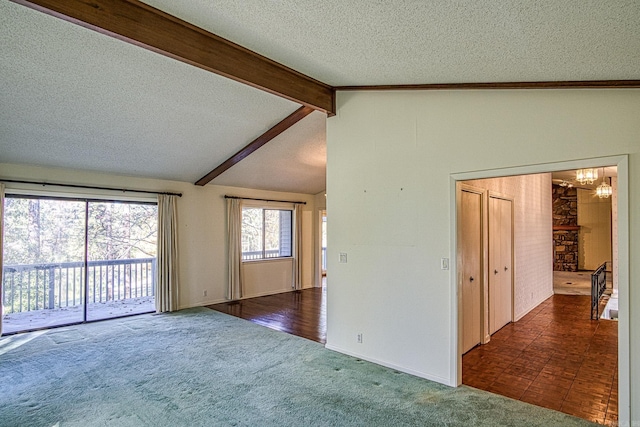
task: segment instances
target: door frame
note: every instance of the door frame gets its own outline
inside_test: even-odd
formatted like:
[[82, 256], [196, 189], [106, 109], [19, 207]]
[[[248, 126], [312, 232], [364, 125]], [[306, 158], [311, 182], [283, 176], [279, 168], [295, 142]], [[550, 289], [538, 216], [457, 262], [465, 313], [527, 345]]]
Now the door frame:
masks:
[[316, 225], [317, 225], [316, 240], [316, 253], [314, 265], [316, 266], [315, 271], [315, 287], [323, 287], [323, 279], [326, 275], [326, 270], [324, 275], [323, 273], [322, 266], [322, 233], [323, 215], [326, 216], [326, 207], [322, 207], [317, 209], [317, 213], [318, 213]]
[[[450, 216], [450, 245], [453, 253], [457, 253], [457, 234], [456, 185], [458, 181], [519, 175], [535, 174], [594, 167], [617, 166], [618, 180], [618, 235], [622, 237], [618, 239], [618, 262], [619, 274], [618, 278], [619, 290], [618, 350], [619, 410], [620, 423], [630, 421], [630, 391], [631, 387], [630, 350], [630, 324], [629, 305], [630, 301], [629, 288], [630, 277], [629, 230], [630, 226], [629, 211], [629, 161], [628, 154], [575, 160], [571, 160], [476, 171], [463, 171], [450, 174], [449, 208]], [[458, 299], [454, 297], [449, 300], [451, 304], [450, 331], [451, 338], [450, 361], [450, 376], [455, 386], [462, 385], [462, 357], [459, 351], [459, 344]], [[458, 269], [456, 263], [453, 263], [450, 278], [450, 289], [453, 295], [458, 294]]]

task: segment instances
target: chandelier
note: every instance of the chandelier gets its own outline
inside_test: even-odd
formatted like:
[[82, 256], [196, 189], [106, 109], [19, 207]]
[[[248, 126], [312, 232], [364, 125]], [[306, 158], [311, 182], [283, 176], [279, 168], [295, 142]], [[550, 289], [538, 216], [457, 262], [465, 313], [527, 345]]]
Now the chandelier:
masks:
[[597, 169], [588, 168], [590, 169], [580, 169], [576, 171], [576, 180], [582, 185], [588, 184], [590, 185], [594, 183], [598, 178], [598, 173]]
[[612, 187], [605, 180], [604, 167], [603, 170], [603, 174], [602, 183], [597, 187], [596, 192], [599, 198], [609, 198], [612, 194]]

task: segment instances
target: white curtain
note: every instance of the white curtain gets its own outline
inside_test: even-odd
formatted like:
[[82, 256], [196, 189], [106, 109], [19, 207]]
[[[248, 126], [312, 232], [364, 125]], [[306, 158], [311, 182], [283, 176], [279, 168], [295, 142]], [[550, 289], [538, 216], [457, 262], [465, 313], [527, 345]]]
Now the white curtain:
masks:
[[237, 199], [227, 198], [227, 205], [228, 246], [228, 268], [229, 272], [226, 296], [227, 300], [235, 300], [239, 299], [243, 296], [242, 287], [242, 242], [241, 238], [242, 218], [242, 213], [241, 200]]
[[3, 305], [2, 302], [3, 298], [2, 297], [4, 294], [2, 285], [3, 271], [3, 253], [4, 231], [4, 191], [5, 187], [3, 183], [0, 183], [0, 336], [2, 333], [2, 322], [3, 314], [2, 309]]
[[156, 293], [155, 300], [157, 313], [177, 310], [178, 305], [178, 265], [177, 242], [177, 217], [176, 196], [170, 195], [158, 195], [158, 235], [157, 254], [156, 277]]
[[295, 289], [302, 289], [302, 206], [299, 204], [294, 204], [294, 243], [293, 266], [293, 276], [292, 287]]

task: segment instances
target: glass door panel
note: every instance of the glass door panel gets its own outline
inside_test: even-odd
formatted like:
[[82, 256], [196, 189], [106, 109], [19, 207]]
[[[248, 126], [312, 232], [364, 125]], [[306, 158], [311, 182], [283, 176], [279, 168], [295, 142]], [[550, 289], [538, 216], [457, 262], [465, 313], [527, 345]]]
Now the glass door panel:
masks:
[[84, 318], [84, 265], [85, 243], [85, 202], [81, 201], [9, 196], [5, 199], [4, 223], [5, 227], [4, 244], [4, 262], [2, 280], [3, 334], [81, 322]]
[[157, 205], [122, 202], [98, 202], [90, 201], [88, 207], [88, 292], [87, 321], [151, 312], [155, 310], [155, 274], [157, 239]]

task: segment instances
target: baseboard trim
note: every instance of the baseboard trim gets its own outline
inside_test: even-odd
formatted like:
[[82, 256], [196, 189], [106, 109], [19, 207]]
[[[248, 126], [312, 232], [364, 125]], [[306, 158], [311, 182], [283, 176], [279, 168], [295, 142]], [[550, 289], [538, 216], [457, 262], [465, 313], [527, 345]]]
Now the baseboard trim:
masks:
[[451, 379], [425, 373], [400, 366], [393, 363], [373, 358], [357, 353], [346, 350], [339, 347], [328, 344], [324, 344], [326, 349], [340, 353], [363, 360], [398, 371], [421, 378], [439, 383], [451, 387], [458, 387]]
[[243, 296], [243, 297], [239, 299], [242, 300], [260, 297], [264, 296], [273, 295], [289, 292], [294, 291], [294, 289], [279, 289], [277, 290], [267, 291], [261, 292], [254, 294]]
[[[256, 294], [248, 295], [239, 299], [242, 300], [260, 297], [265, 296], [273, 295], [295, 291], [295, 289], [283, 289], [279, 290], [273, 291], [268, 291]], [[231, 302], [225, 298], [201, 302], [195, 304], [184, 306], [179, 306], [178, 310], [217, 304], [228, 302]], [[314, 288], [315, 287], [310, 285], [308, 286], [303, 286], [301, 290]]]
[[179, 305], [178, 310], [182, 310], [186, 309], [199, 307], [227, 302], [229, 301], [225, 299], [215, 299], [217, 300], [213, 300], [190, 305], [186, 306], [180, 306]]
[[514, 322], [517, 322], [538, 306], [543, 302], [549, 298], [554, 295], [553, 290], [551, 290], [551, 292], [547, 295], [542, 297], [539, 301], [535, 302], [522, 313], [521, 313], [514, 317]]

